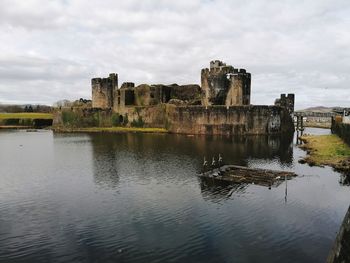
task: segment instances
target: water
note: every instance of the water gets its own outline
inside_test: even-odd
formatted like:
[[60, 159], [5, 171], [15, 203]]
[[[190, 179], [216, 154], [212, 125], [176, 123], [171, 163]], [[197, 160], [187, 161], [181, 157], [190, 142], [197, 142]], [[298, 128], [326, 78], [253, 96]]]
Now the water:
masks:
[[[1, 131], [0, 139], [0, 262], [257, 262], [324, 262], [348, 207], [350, 198], [350, 188], [344, 184], [344, 178], [330, 168], [308, 167], [297, 162], [305, 153], [293, 144], [293, 138], [265, 137], [230, 138], [157, 134], [54, 134], [50, 130], [30, 133], [22, 131]], [[242, 185], [208, 184], [197, 177], [205, 154], [208, 159], [220, 153], [227, 163], [291, 171], [295, 171], [300, 176], [288, 182], [287, 197], [285, 193], [285, 184], [270, 189], [256, 185]], [[326, 130], [313, 129], [305, 132], [320, 133]]]

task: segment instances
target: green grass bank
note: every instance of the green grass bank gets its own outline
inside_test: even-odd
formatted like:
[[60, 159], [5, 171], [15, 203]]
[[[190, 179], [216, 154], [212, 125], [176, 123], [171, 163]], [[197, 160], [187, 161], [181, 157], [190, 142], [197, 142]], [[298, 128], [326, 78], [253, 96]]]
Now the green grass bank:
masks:
[[55, 127], [52, 129], [56, 132], [67, 132], [72, 133], [77, 132], [75, 133], [83, 132], [87, 132], [96, 133], [100, 132], [113, 133], [123, 133], [127, 132], [146, 133], [167, 133], [169, 132], [165, 129], [161, 128], [149, 128], [129, 127], [93, 127], [77, 128], [59, 127]]
[[308, 154], [305, 158], [299, 162], [305, 162], [311, 165], [321, 166], [325, 165], [329, 165], [338, 170], [346, 171], [350, 171], [350, 147], [340, 138], [336, 135], [305, 135], [300, 138], [305, 143], [299, 147], [306, 150]]
[[50, 126], [52, 125], [53, 115], [54, 114], [48, 113], [30, 113], [24, 112], [26, 113], [20, 112], [22, 113], [0, 113], [0, 127], [2, 128], [6, 128], [10, 129], [15, 128], [41, 127], [45, 127]]

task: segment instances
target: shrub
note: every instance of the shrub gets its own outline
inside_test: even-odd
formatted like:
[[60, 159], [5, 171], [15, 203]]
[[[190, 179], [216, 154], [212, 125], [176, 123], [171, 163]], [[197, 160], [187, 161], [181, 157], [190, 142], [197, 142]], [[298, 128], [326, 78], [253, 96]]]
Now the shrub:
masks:
[[134, 120], [131, 122], [131, 126], [134, 127], [142, 127], [144, 126], [144, 122], [141, 116], [140, 117], [139, 115], [137, 120]]
[[19, 119], [5, 119], [4, 121], [5, 125], [19, 125]]
[[120, 118], [119, 114], [112, 114], [111, 118], [112, 126], [119, 126], [121, 125]]
[[124, 126], [128, 124], [129, 120], [128, 122], [128, 116], [129, 115], [125, 114], [123, 120], [123, 124]]
[[78, 123], [76, 123], [78, 118], [77, 117], [75, 113], [71, 111], [63, 111], [62, 114], [62, 120], [64, 125], [73, 126], [74, 126]]

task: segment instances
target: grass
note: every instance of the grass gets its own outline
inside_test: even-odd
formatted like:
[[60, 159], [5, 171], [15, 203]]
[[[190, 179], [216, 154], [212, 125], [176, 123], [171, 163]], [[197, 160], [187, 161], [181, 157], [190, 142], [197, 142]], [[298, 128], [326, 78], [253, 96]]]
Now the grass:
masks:
[[0, 119], [51, 119], [53, 118], [53, 114], [49, 113], [29, 113], [25, 112], [27, 113], [0, 113]]
[[341, 169], [348, 165], [347, 159], [348, 161], [350, 158], [350, 147], [341, 139], [335, 135], [306, 135], [301, 137], [301, 139], [305, 144], [301, 147], [308, 151], [308, 156], [303, 160], [309, 164], [321, 166], [324, 165], [329, 165], [335, 168]]
[[330, 129], [331, 127], [331, 123], [325, 123], [309, 122], [304, 122], [304, 126], [306, 127], [319, 128], [325, 128]]
[[165, 133], [169, 132], [166, 129], [162, 128], [150, 128], [130, 127], [98, 127], [78, 128], [62, 128], [58, 127], [54, 129], [54, 131], [59, 132], [106, 132], [117, 133], [130, 132], [151, 133]]

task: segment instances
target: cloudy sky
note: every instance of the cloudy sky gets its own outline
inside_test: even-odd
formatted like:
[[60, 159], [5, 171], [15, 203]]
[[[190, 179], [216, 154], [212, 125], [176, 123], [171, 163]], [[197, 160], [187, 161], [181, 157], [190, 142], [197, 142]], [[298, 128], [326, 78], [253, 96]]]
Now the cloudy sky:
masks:
[[239, 68], [245, 68], [252, 73], [252, 104], [271, 104], [280, 93], [295, 93], [297, 108], [322, 105], [327, 106], [350, 106], [350, 0], [344, 0], [186, 0], [59, 0], [55, 1], [39, 0], [0, 0], [0, 103], [44, 103], [49, 104], [62, 99], [91, 98], [90, 78], [107, 76], [110, 72], [118, 72], [120, 82], [133, 80], [136, 84], [147, 83], [200, 83], [200, 68], [209, 67], [209, 60], [218, 59]]

